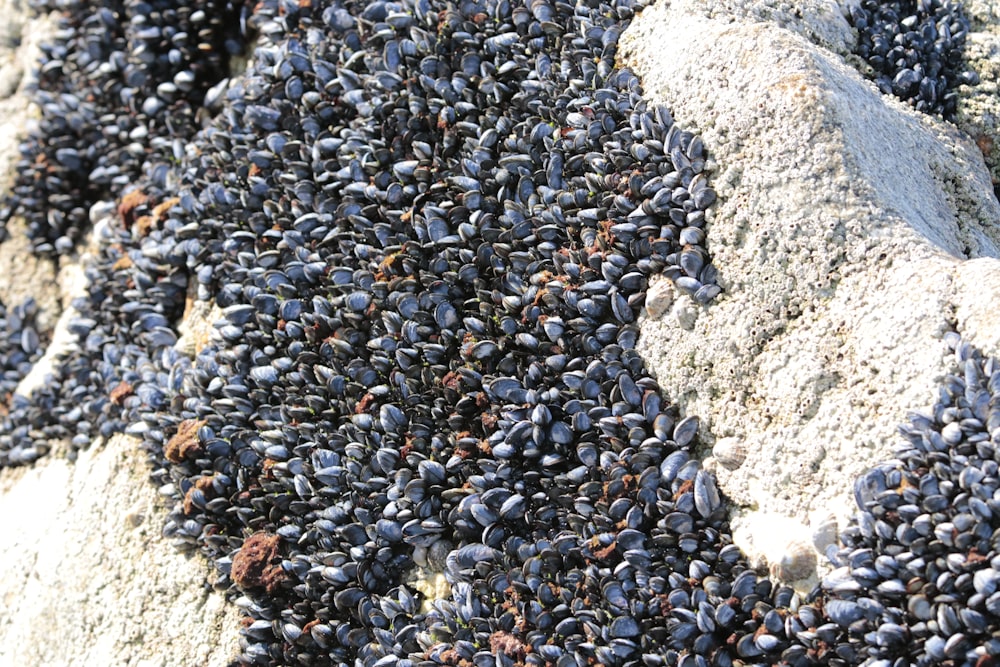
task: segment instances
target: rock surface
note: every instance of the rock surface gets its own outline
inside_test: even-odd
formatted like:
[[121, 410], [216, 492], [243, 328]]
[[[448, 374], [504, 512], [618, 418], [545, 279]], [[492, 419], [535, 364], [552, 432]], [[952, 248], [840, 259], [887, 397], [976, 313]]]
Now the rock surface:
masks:
[[[991, 354], [1000, 353], [1000, 316], [991, 303], [1000, 290], [1000, 208], [993, 194], [1000, 154], [998, 97], [986, 82], [961, 105], [958, 129], [880, 95], [856, 68], [851, 31], [835, 3], [677, 0], [645, 10], [623, 37], [623, 58], [643, 76], [647, 94], [669, 106], [680, 124], [701, 133], [716, 165], [712, 181], [721, 196], [707, 231], [725, 292], [709, 307], [698, 306], [663, 283], [656, 305], [664, 313], [644, 323], [642, 345], [661, 383], [686, 413], [701, 416], [705, 433], [741, 449], [742, 464], [715, 465], [721, 487], [736, 507], [737, 540], [764, 566], [798, 572], [799, 561], [784, 559], [812, 540], [830, 541], [828, 512], [843, 523], [852, 509], [850, 487], [856, 474], [891, 455], [895, 429], [909, 411], [932, 403], [936, 383], [950, 367], [939, 338], [954, 329]], [[91, 665], [226, 665], [237, 652], [239, 612], [206, 586], [210, 573], [201, 558], [178, 553], [159, 535], [165, 514], [134, 441], [123, 437], [83, 452], [74, 464], [55, 452], [32, 468], [0, 471], [0, 664]], [[28, 107], [20, 81], [48, 22], [28, 22], [19, 3], [0, 3], [9, 19], [0, 35], [0, 96], [19, 90], [0, 104], [10, 122], [0, 127], [0, 172], [8, 172]], [[16, 240], [0, 244], [0, 298], [13, 304], [31, 292], [53, 324], [72, 289], [79, 267], [34, 262]], [[972, 63], [987, 83], [1000, 65], [999, 8], [979, 0], [969, 5], [978, 32], [972, 38]], [[200, 329], [192, 325], [189, 346], [196, 347]], [[705, 435], [706, 455], [715, 443]]]
[[0, 665], [128, 665], [136, 667], [222, 666], [230, 663], [238, 649], [238, 609], [208, 585], [209, 565], [197, 554], [184, 555], [160, 537], [165, 510], [149, 480], [145, 457], [132, 439], [122, 436], [82, 452], [74, 464], [58, 456], [50, 456], [31, 469], [6, 470], [0, 478], [0, 592]]
[[919, 113], [880, 93], [843, 55], [853, 36], [834, 4], [812, 1], [795, 8], [749, 3], [679, 1], [659, 4], [642, 14], [624, 36], [624, 58], [642, 76], [648, 96], [670, 105], [677, 121], [702, 135], [717, 164], [714, 181], [720, 199], [706, 231], [725, 292], [709, 307], [696, 306], [686, 295], [673, 298], [667, 285], [659, 310], [671, 304], [663, 315], [645, 322], [641, 346], [659, 380], [686, 413], [700, 416], [708, 434], [741, 442], [746, 459], [740, 467], [716, 466], [721, 488], [737, 507], [734, 536], [754, 559], [771, 564], [789, 543], [807, 541], [831, 512], [842, 526], [853, 509], [851, 489], [856, 474], [891, 455], [896, 429], [910, 411], [930, 405], [949, 366], [940, 337], [955, 329], [992, 354], [1000, 338], [993, 285], [1000, 281], [1000, 211], [982, 154], [974, 140], [951, 125]]

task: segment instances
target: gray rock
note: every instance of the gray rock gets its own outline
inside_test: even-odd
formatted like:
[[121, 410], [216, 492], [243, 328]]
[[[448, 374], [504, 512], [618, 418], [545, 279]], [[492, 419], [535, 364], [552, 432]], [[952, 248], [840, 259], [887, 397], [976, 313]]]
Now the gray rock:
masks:
[[[947, 364], [940, 336], [954, 327], [989, 354], [1000, 353], [1000, 313], [992, 306], [1000, 289], [1000, 213], [983, 153], [997, 165], [999, 103], [990, 72], [1000, 72], [1000, 38], [989, 32], [1000, 16], [996, 5], [980, 0], [969, 4], [978, 32], [970, 38], [972, 63], [985, 83], [959, 105], [959, 130], [882, 96], [857, 70], [851, 31], [835, 2], [770, 3], [758, 0], [674, 0], [645, 10], [624, 36], [622, 55], [644, 77], [647, 93], [670, 106], [678, 123], [701, 134], [710, 156], [718, 201], [708, 213], [707, 240], [724, 292], [707, 307], [661, 283], [643, 327], [642, 346], [664, 388], [681, 403], [681, 413], [700, 416], [706, 445], [713, 435], [738, 439], [746, 456], [742, 465], [715, 468], [721, 492], [753, 512], [738, 512], [736, 528], [782, 516], [786, 530], [757, 531], [753, 541], [767, 563], [781, 565], [791, 542], [769, 544], [765, 533], [790, 536], [816, 512], [832, 510], [842, 522], [851, 508], [853, 478], [871, 464], [887, 457], [907, 411], [929, 404]], [[226, 665], [238, 652], [238, 611], [204, 586], [211, 576], [202, 560], [177, 553], [159, 536], [164, 514], [133, 440], [119, 438], [82, 452], [74, 465], [52, 455], [31, 468], [0, 472], [0, 590], [5, 612], [0, 631], [0, 664]], [[39, 272], [15, 269], [0, 281], [0, 294], [50, 291], [50, 322], [59, 318], [55, 267], [43, 266]], [[16, 137], [28, 117], [27, 102], [16, 94], [0, 102], [6, 121], [0, 128], [0, 177], [16, 159]], [[0, 41], [0, 90], [13, 90], [32, 52], [6, 53], [6, 32]], [[196, 351], [219, 312], [191, 312], [180, 347]], [[44, 33], [40, 24], [27, 23], [22, 43], [29, 49]], [[440, 596], [448, 585], [435, 573], [428, 597]], [[58, 280], [70, 283], [77, 268], [61, 266]], [[627, 623], [616, 627], [622, 637], [633, 636]]]
[[118, 435], [102, 447], [92, 447], [80, 453], [75, 463], [50, 454], [32, 468], [0, 471], [0, 598], [3, 602], [4, 623], [0, 627], [0, 664], [77, 666], [119, 664], [136, 666], [181, 667], [197, 664], [218, 667], [230, 664], [239, 651], [239, 610], [205, 583], [211, 580], [210, 566], [202, 558], [177, 551], [161, 534], [165, 512], [155, 487], [149, 481], [145, 456], [134, 439]]

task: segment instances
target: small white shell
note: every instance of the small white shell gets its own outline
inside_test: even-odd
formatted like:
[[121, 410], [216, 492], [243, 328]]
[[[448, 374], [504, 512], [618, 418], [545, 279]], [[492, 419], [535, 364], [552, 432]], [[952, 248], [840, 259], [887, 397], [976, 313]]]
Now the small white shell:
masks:
[[742, 548], [747, 555], [748, 561], [755, 570], [766, 570], [774, 580], [790, 585], [801, 593], [807, 593], [815, 582], [817, 572], [818, 556], [811, 544], [811, 534], [808, 527], [796, 519], [768, 512], [752, 511], [737, 517], [733, 524], [733, 542]]
[[810, 544], [800, 540], [792, 540], [785, 546], [782, 555], [769, 563], [769, 569], [771, 576], [783, 582], [787, 583], [804, 579], [815, 573], [817, 564], [816, 552]]
[[838, 544], [839, 538], [839, 533], [837, 519], [831, 514], [819, 518], [811, 524], [812, 536], [813, 545], [818, 553], [825, 553], [829, 546]]
[[645, 306], [647, 315], [652, 319], [658, 319], [670, 309], [674, 299], [674, 289], [672, 283], [668, 280], [663, 278], [651, 282], [647, 291]]
[[746, 457], [746, 451], [744, 442], [738, 438], [732, 437], [718, 439], [711, 452], [721, 466], [729, 470], [734, 470], [743, 464]]

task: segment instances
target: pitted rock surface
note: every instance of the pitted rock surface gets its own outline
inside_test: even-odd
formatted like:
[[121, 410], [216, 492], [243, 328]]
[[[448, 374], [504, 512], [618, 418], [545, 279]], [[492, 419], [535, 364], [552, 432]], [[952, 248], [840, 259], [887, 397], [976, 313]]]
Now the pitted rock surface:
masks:
[[197, 554], [178, 552], [160, 535], [165, 509], [156, 488], [149, 484], [146, 460], [134, 439], [119, 435], [105, 445], [82, 451], [74, 464], [58, 456], [47, 457], [37, 467], [3, 471], [0, 481], [0, 665], [79, 666], [118, 664], [136, 667], [187, 667], [194, 664], [215, 667], [229, 665], [237, 652], [239, 610], [206, 583], [210, 568]]

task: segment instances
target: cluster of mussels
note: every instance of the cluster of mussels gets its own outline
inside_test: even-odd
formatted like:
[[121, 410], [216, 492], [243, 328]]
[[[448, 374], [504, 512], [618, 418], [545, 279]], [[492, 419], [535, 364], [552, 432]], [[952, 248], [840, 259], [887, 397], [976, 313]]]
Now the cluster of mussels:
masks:
[[[617, 38], [632, 13], [631, 4], [534, 2], [384, 3], [258, 6], [249, 23], [262, 37], [246, 74], [230, 85], [226, 107], [187, 166], [178, 203], [165, 212], [164, 228], [193, 253], [193, 275], [223, 310], [216, 337], [203, 349], [169, 402], [179, 408], [148, 423], [147, 440], [169, 463], [159, 474], [183, 498], [166, 526], [166, 535], [202, 548], [246, 595], [246, 662], [293, 664], [496, 661], [637, 663], [641, 657], [671, 663], [682, 653], [727, 659], [726, 637], [755, 633], [749, 600], [727, 604], [735, 577], [746, 568], [729, 539], [715, 482], [689, 455], [698, 424], [669, 408], [636, 352], [637, 320], [650, 276], [666, 273], [695, 299], [706, 303], [719, 293], [704, 247], [705, 211], [716, 199], [704, 172], [706, 153], [700, 139], [676, 126], [665, 108], [647, 108], [634, 75], [614, 65]], [[423, 609], [416, 578], [445, 576], [450, 593]], [[771, 587], [750, 574], [741, 585], [767, 605]]]
[[[66, 434], [65, 430], [44, 415], [46, 407], [51, 407], [56, 393], [51, 381], [37, 392], [32, 400], [14, 392], [22, 381], [43, 354], [50, 332], [40, 330], [37, 319], [38, 307], [34, 299], [29, 297], [15, 307], [8, 308], [0, 301], [0, 467], [30, 463], [49, 451], [48, 438]], [[53, 427], [59, 429], [57, 434]]]
[[866, 664], [935, 666], [942, 665], [992, 666], [1000, 663], [999, 621], [1000, 615], [1000, 372], [1000, 360], [984, 357], [953, 333], [946, 337], [961, 371], [945, 379], [937, 403], [928, 414], [914, 413], [900, 431], [905, 441], [895, 451], [896, 458], [874, 468], [855, 482], [855, 497], [860, 508], [854, 525], [842, 534], [844, 546], [833, 559], [839, 567], [824, 579], [825, 613], [847, 636], [847, 651]]
[[[668, 403], [636, 352], [637, 320], [652, 276], [666, 274], [679, 291], [708, 304], [720, 292], [705, 248], [705, 214], [716, 194], [708, 184], [703, 141], [642, 99], [638, 79], [615, 63], [617, 39], [640, 4], [631, 0], [262, 0], [249, 6], [140, 2], [94, 10], [82, 3], [65, 4], [66, 28], [45, 58], [39, 93], [45, 101], [39, 133], [27, 142], [22, 179], [11, 205], [28, 218], [37, 251], [71, 249], [86, 224], [84, 205], [120, 193], [117, 206], [90, 206], [98, 248], [70, 327], [80, 344], [61, 358], [48, 385], [14, 401], [0, 426], [0, 464], [27, 463], [46, 451], [48, 439], [71, 437], [75, 446], [120, 430], [143, 439], [164, 492], [177, 500], [164, 534], [211, 557], [248, 616], [241, 662], [260, 665], [902, 665], [917, 648], [971, 665], [975, 643], [996, 625], [986, 616], [995, 602], [941, 597], [968, 589], [948, 555], [925, 601], [939, 616], [926, 622], [924, 642], [895, 643], [891, 585], [864, 579], [859, 551], [898, 557], [881, 524], [894, 527], [897, 515], [879, 510], [894, 473], [871, 473], [858, 491], [872, 515], [846, 536], [850, 547], [836, 557], [855, 570], [839, 570], [810, 604], [752, 571], [732, 541], [714, 479], [692, 454], [699, 423]], [[220, 308], [214, 334], [189, 348], [178, 339], [178, 321], [194, 302], [211, 302]], [[246, 73], [222, 79], [226, 57], [240, 48], [232, 34], [257, 36]], [[959, 640], [944, 631], [939, 610], [953, 609], [960, 624], [977, 609], [986, 627]]]
[[0, 300], [0, 410], [6, 409], [18, 384], [28, 374], [34, 363], [43, 355], [44, 347], [36, 323], [36, 318], [38, 311], [37, 304], [33, 298], [29, 297], [13, 308], [8, 309], [4, 303]]
[[[243, 52], [246, 42], [240, 19], [249, 9], [237, 4], [206, 0], [184, 2], [135, 0], [95, 3], [76, 1], [36, 2], [38, 11], [60, 11], [60, 28], [44, 49], [33, 92], [41, 113], [36, 127], [22, 145], [13, 189], [5, 194], [2, 224], [15, 215], [24, 218], [35, 252], [44, 255], [72, 253], [84, 232], [107, 212], [103, 203], [139, 183], [162, 203], [179, 187], [179, 166], [187, 151], [195, 150], [194, 135], [221, 106], [232, 56]], [[100, 259], [87, 269], [89, 295], [74, 305], [84, 313], [70, 326], [82, 348], [59, 362], [48, 383], [28, 397], [13, 395], [8, 411], [0, 416], [0, 466], [27, 464], [50, 450], [52, 440], [71, 439], [75, 448], [85, 446], [97, 435], [108, 436], [136, 423], [139, 408], [158, 409], [164, 400], [162, 390], [178, 377], [173, 327], [183, 308], [188, 276], [176, 272], [188, 256], [164, 246], [165, 258], [153, 250], [137, 254], [135, 262], [146, 270], [133, 278], [126, 275], [128, 249], [137, 249], [141, 242], [130, 233], [113, 240], [115, 230], [104, 230]], [[163, 209], [146, 206], [147, 194], [131, 190], [118, 210], [138, 237], [157, 236]]]
[[218, 105], [220, 92], [211, 88], [227, 75], [230, 56], [243, 52], [239, 29], [239, 4], [220, 0], [204, 0], [182, 3], [165, 0], [115, 0], [92, 4], [80, 0], [36, 1], [38, 11], [64, 10], [59, 31], [43, 48], [43, 59], [32, 94], [41, 110], [37, 130], [26, 139], [16, 171], [16, 179], [0, 216], [5, 222], [12, 214], [25, 218], [36, 253], [70, 253], [88, 227], [88, 210], [93, 203], [118, 196], [141, 175], [168, 189], [176, 188], [172, 166], [177, 164], [206, 113]]
[[956, 114], [959, 84], [973, 85], [979, 82], [977, 73], [967, 68], [962, 55], [970, 26], [960, 3], [949, 0], [897, 0], [890, 2], [878, 0], [862, 0], [847, 4], [847, 17], [859, 33], [855, 51], [871, 66], [877, 85], [884, 94], [893, 94], [917, 109], [950, 120]]

